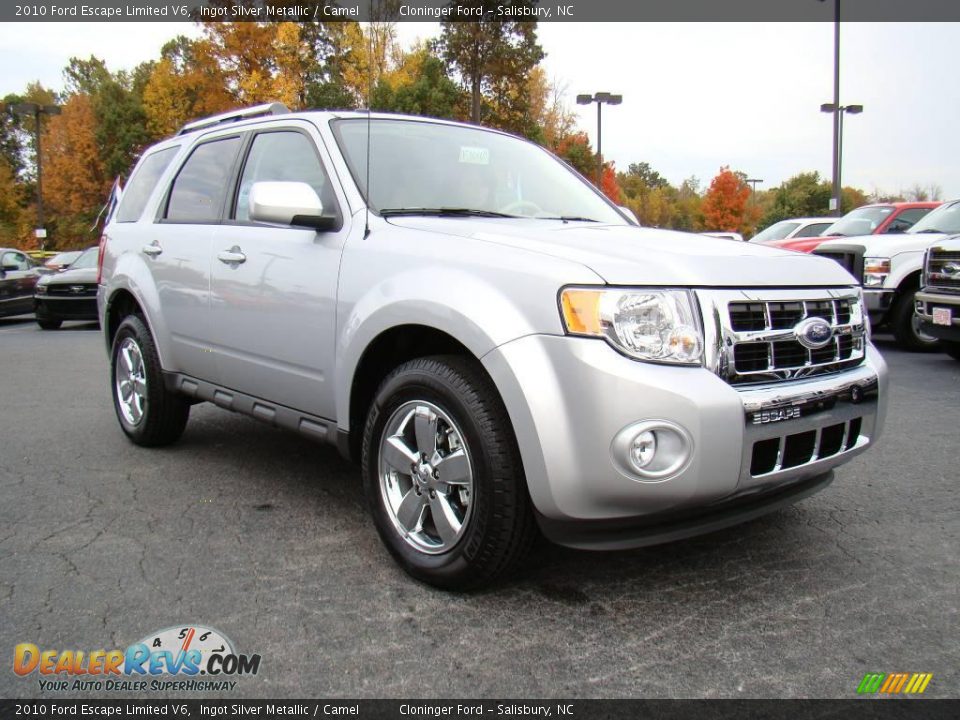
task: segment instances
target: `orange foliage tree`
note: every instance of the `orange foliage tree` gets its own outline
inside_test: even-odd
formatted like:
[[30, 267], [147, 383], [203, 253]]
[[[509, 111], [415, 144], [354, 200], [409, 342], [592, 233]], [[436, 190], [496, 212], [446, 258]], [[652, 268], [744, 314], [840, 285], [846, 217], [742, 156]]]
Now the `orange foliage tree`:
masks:
[[87, 243], [89, 227], [107, 197], [111, 183], [106, 173], [96, 138], [96, 117], [90, 97], [85, 94], [73, 94], [64, 103], [61, 114], [50, 119], [45, 129], [42, 143], [43, 189], [45, 204], [57, 219], [57, 243], [63, 246]]
[[611, 201], [618, 205], [622, 205], [622, 193], [617, 178], [613, 161], [604, 164], [601, 180], [601, 184], [600, 189]]
[[749, 186], [744, 182], [743, 177], [724, 166], [711, 182], [702, 203], [702, 209], [705, 225], [709, 230], [734, 232], [742, 230], [746, 223], [747, 205], [750, 194]]

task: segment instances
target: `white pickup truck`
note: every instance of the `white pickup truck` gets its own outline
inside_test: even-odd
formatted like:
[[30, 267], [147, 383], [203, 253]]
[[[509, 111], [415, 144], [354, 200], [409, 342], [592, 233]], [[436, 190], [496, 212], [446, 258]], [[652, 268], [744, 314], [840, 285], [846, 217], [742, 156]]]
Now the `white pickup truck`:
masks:
[[905, 349], [917, 351], [939, 350], [939, 339], [925, 331], [915, 310], [925, 251], [933, 244], [960, 232], [960, 200], [945, 203], [929, 213], [904, 233], [845, 237], [824, 242], [814, 250], [815, 254], [834, 259], [861, 281], [864, 291], [864, 300], [872, 326], [889, 325], [898, 344]]

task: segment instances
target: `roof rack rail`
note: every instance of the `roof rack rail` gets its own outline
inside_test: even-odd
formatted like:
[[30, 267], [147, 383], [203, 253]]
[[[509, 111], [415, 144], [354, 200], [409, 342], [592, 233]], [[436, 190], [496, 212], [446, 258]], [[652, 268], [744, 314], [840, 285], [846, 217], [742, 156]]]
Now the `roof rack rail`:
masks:
[[178, 131], [177, 136], [201, 129], [231, 122], [235, 122], [261, 116], [286, 114], [291, 111], [282, 103], [274, 102], [231, 111], [217, 115], [187, 123]]

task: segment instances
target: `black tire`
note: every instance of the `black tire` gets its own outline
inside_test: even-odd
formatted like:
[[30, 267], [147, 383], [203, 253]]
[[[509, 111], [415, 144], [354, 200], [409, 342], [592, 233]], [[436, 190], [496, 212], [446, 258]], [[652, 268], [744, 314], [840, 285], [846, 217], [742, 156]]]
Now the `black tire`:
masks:
[[36, 321], [40, 328], [46, 330], [55, 330], [61, 327], [62, 321], [54, 319], [42, 319], [38, 317]]
[[947, 354], [954, 359], [960, 361], [960, 342], [948, 341], [941, 340], [941, 349]]
[[[128, 316], [121, 323], [114, 338], [111, 350], [111, 385], [115, 411], [124, 433], [137, 445], [153, 447], [171, 444], [181, 437], [189, 417], [190, 405], [188, 399], [168, 391], [165, 386], [159, 358], [153, 338], [142, 319], [137, 316]], [[120, 396], [117, 368], [122, 348], [128, 340], [133, 342], [138, 349], [142, 363], [142, 376], [145, 381], [144, 401], [138, 419], [132, 420], [125, 416]]]
[[919, 326], [915, 319], [915, 297], [918, 290], [915, 288], [905, 292], [897, 298], [891, 311], [890, 321], [891, 329], [897, 344], [902, 348], [914, 352], [933, 352], [940, 350], [940, 341], [936, 339], [921, 333]]
[[[362, 472], [365, 494], [377, 529], [385, 545], [399, 564], [412, 576], [433, 586], [454, 590], [467, 590], [488, 584], [513, 570], [529, 550], [537, 533], [516, 439], [502, 400], [488, 377], [473, 360], [457, 356], [434, 356], [412, 360], [395, 369], [380, 386], [366, 420], [362, 446]], [[380, 446], [388, 421], [402, 407], [415, 401], [433, 404], [458, 425], [469, 453], [473, 476], [470, 514], [466, 516], [459, 538], [451, 548], [439, 554], [427, 554], [406, 541], [389, 514], [381, 487], [380, 468]]]

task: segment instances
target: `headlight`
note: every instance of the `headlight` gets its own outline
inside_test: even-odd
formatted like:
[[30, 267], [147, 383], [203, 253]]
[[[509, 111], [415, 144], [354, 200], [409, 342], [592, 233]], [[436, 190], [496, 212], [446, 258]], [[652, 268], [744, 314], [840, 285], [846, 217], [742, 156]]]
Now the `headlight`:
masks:
[[48, 284], [42, 284], [38, 283], [35, 287], [35, 293], [39, 295], [43, 295], [47, 294], [48, 290]]
[[687, 290], [566, 288], [561, 293], [560, 301], [563, 322], [569, 334], [603, 338], [618, 350], [631, 357], [646, 361], [681, 364], [701, 364], [703, 351], [703, 338], [699, 330], [691, 294]]
[[889, 258], [866, 258], [864, 262], [864, 268], [863, 285], [866, 287], [875, 287], [882, 286], [886, 280], [890, 272], [890, 267], [891, 263]]

